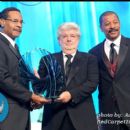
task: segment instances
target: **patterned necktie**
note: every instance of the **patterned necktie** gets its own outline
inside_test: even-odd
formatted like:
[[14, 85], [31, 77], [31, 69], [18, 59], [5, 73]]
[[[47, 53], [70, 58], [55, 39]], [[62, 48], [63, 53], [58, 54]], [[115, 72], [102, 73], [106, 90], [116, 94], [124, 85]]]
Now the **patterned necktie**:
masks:
[[110, 56], [110, 62], [111, 64], [115, 63], [117, 57], [117, 53], [114, 47], [116, 45], [113, 43], [111, 43], [110, 48], [110, 53], [109, 58]]
[[71, 65], [71, 61], [72, 55], [64, 55], [68, 58], [67, 59], [65, 66], [66, 80], [68, 77]]

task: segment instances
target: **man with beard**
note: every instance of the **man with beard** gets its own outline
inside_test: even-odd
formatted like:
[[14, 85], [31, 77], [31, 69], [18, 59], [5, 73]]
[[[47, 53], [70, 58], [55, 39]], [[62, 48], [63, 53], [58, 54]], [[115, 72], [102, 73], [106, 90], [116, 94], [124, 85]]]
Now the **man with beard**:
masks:
[[129, 106], [130, 100], [130, 70], [129, 72], [130, 66], [130, 39], [123, 36], [120, 32], [120, 21], [118, 16], [115, 12], [111, 11], [106, 11], [101, 15], [99, 20], [101, 29], [104, 33], [106, 37], [106, 39], [98, 45], [90, 50], [90, 54], [91, 53], [98, 57], [99, 69], [100, 76], [99, 85], [99, 104], [100, 118], [99, 123], [101, 123], [102, 130], [130, 130], [130, 117], [126, 115], [130, 113], [130, 104]]

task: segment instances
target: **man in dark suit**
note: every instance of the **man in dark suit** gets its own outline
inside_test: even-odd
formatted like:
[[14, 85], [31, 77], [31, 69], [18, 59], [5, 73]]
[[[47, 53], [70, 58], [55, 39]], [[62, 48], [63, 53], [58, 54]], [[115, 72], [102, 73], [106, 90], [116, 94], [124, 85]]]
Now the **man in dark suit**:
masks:
[[39, 105], [49, 102], [47, 100], [29, 91], [29, 87], [27, 82], [22, 81], [19, 72], [18, 66], [20, 57], [20, 53], [18, 51], [15, 47], [15, 38], [17, 38], [20, 34], [22, 30], [22, 26], [23, 22], [20, 10], [12, 7], [11, 8], [7, 8], [2, 11], [1, 14], [1, 22], [2, 32], [0, 32], [0, 92], [7, 98], [9, 105], [9, 112], [7, 117], [4, 121], [0, 122], [0, 130], [29, 130], [29, 113], [30, 103], [33, 102]]
[[106, 39], [98, 45], [90, 50], [90, 54], [91, 53], [98, 57], [99, 69], [100, 76], [99, 85], [99, 108], [100, 112], [99, 116], [100, 120], [98, 121], [101, 126], [102, 130], [130, 130], [130, 104], [129, 106], [130, 100], [130, 70], [129, 72], [130, 64], [130, 39], [123, 36], [120, 32], [120, 21], [118, 16], [115, 12], [109, 11], [105, 11], [100, 17], [100, 26], [101, 30], [105, 33]]
[[[79, 27], [74, 23], [68, 22], [61, 25], [58, 30], [58, 38], [60, 45], [62, 49], [62, 52], [57, 53], [53, 54], [53, 55], [61, 66], [64, 74], [66, 78], [66, 90], [61, 93], [54, 103], [50, 104], [46, 104], [44, 107], [43, 119], [42, 126], [42, 130], [97, 130], [97, 124], [96, 115], [95, 111], [92, 97], [92, 93], [96, 90], [96, 87], [98, 83], [98, 67], [96, 58], [92, 55], [87, 53], [79, 52], [77, 49], [80, 37], [80, 31]], [[41, 75], [42, 70], [38, 70], [39, 74]], [[71, 70], [69, 70], [67, 66], [69, 66]]]

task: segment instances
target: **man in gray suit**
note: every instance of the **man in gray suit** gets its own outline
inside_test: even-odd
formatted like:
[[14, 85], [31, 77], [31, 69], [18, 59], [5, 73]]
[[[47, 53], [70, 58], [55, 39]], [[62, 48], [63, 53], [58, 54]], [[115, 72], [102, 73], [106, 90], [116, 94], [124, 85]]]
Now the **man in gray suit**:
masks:
[[100, 26], [101, 30], [105, 33], [106, 39], [98, 45], [95, 47], [91, 49], [90, 53], [94, 54], [98, 59], [100, 76], [99, 85], [99, 104], [100, 116], [99, 114], [100, 120], [97, 122], [99, 122], [102, 128], [101, 130], [130, 130], [130, 78], [130, 38], [127, 38], [120, 34], [120, 21], [118, 16], [115, 12], [109, 11], [105, 11], [100, 17]]
[[29, 130], [29, 113], [30, 103], [33, 102], [37, 104], [37, 105], [41, 105], [45, 103], [48, 103], [49, 101], [29, 91], [29, 87], [27, 82], [22, 81], [18, 70], [18, 65], [20, 57], [20, 54], [15, 46], [15, 41], [13, 40], [19, 36], [22, 31], [22, 27], [23, 21], [22, 16], [19, 9], [15, 8], [11, 7], [12, 8], [7, 8], [2, 11], [1, 14], [1, 22], [2, 32], [0, 32], [0, 92], [7, 98], [9, 105], [9, 111], [8, 115], [6, 119], [0, 123], [0, 130]]

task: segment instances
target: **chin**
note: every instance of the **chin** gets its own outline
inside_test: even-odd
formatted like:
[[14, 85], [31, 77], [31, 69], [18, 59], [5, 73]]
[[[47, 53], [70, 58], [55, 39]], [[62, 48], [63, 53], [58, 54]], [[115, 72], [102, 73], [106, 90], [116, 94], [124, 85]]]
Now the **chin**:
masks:
[[118, 38], [119, 35], [112, 35], [108, 37], [108, 39], [112, 40], [116, 40], [114, 39]]
[[20, 34], [21, 33], [14, 35], [15, 38], [19, 36]]

